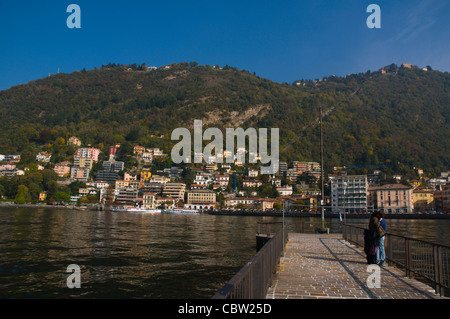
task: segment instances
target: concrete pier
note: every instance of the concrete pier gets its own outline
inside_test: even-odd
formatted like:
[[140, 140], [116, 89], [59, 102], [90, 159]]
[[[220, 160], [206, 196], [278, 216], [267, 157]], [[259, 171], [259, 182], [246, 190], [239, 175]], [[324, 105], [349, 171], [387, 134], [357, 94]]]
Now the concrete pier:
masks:
[[444, 299], [434, 292], [433, 288], [417, 280], [405, 277], [404, 272], [394, 266], [386, 265], [374, 270], [369, 268], [364, 253], [361, 248], [350, 244], [343, 239], [342, 234], [306, 234], [290, 233], [288, 242], [286, 246], [284, 255], [281, 259], [279, 267], [266, 296], [267, 299], [381, 299]]

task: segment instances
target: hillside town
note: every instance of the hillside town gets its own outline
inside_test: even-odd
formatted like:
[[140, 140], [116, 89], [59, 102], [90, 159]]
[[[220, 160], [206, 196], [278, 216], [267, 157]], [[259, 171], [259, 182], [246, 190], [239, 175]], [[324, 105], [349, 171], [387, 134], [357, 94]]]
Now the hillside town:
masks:
[[[37, 152], [36, 157], [37, 170], [52, 169], [58, 177], [57, 183], [61, 185], [78, 185], [75, 191], [60, 199], [56, 199], [48, 194], [47, 190], [39, 191], [39, 198], [31, 198], [30, 203], [41, 204], [104, 207], [122, 205], [139, 206], [147, 209], [164, 208], [182, 208], [196, 210], [211, 210], [215, 209], [273, 211], [282, 210], [316, 212], [320, 209], [321, 195], [321, 168], [319, 163], [302, 161], [280, 162], [278, 173], [271, 175], [262, 175], [256, 166], [236, 161], [232, 164], [217, 164], [213, 158], [205, 158], [202, 165], [170, 165], [157, 170], [151, 169], [154, 162], [169, 157], [161, 149], [134, 145], [131, 154], [138, 164], [127, 168], [124, 162], [116, 159], [121, 145], [117, 144], [109, 147], [109, 153], [102, 157], [106, 160], [100, 161], [101, 149], [88, 146], [84, 146], [78, 137], [72, 136], [66, 142], [77, 149], [72, 161], [51, 163], [52, 154], [45, 152]], [[382, 170], [375, 170], [363, 175], [347, 175], [349, 167], [334, 167], [333, 173], [327, 173], [324, 182], [326, 186], [324, 205], [327, 211], [341, 213], [362, 213], [380, 210], [390, 213], [450, 213], [450, 172], [442, 172], [438, 178], [425, 178], [423, 169], [413, 168], [417, 173], [418, 179], [407, 179], [400, 175], [386, 177]], [[28, 167], [21, 168], [21, 155], [0, 155], [0, 175], [9, 178], [27, 174]], [[8, 198], [0, 193], [2, 202], [18, 202], [12, 198]], [[92, 174], [93, 166], [100, 167]], [[223, 154], [224, 158], [230, 154]]]

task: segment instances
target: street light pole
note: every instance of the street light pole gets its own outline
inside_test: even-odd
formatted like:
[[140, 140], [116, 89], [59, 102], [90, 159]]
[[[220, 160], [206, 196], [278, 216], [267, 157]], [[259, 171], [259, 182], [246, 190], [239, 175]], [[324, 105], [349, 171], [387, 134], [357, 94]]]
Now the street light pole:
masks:
[[324, 167], [323, 136], [323, 129], [322, 124], [323, 120], [322, 105], [320, 105], [320, 141], [321, 171], [321, 228], [323, 232], [328, 232], [328, 229], [325, 228], [324, 209], [325, 202], [324, 191]]

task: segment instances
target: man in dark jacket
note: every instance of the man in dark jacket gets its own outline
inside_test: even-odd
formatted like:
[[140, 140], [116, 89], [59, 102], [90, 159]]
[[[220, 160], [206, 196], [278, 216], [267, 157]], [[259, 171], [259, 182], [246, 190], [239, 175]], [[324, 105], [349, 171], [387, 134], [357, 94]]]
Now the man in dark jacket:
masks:
[[371, 216], [369, 223], [369, 229], [374, 232], [375, 232], [376, 236], [376, 237], [380, 238], [384, 236], [385, 235], [385, 231], [382, 226], [381, 223], [381, 219], [383, 215], [384, 218], [384, 213], [381, 211], [377, 211], [379, 212], [374, 212]]
[[383, 211], [379, 211], [380, 226], [381, 226], [383, 230], [383, 234], [379, 239], [378, 247], [377, 252], [377, 260], [379, 265], [382, 266], [385, 262], [385, 250], [384, 243], [386, 231], [387, 228], [386, 223], [385, 216]]
[[386, 231], [386, 222], [384, 218], [384, 212], [380, 210], [380, 211], [373, 213], [369, 222], [369, 229], [375, 233], [377, 240], [377, 244], [376, 261], [381, 267], [385, 262], [385, 255], [384, 242]]

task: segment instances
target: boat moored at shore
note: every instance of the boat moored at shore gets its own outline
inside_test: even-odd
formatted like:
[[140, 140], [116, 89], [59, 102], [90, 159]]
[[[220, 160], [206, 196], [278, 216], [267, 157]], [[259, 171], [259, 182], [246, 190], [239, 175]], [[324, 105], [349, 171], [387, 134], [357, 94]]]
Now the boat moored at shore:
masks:
[[185, 209], [173, 208], [175, 209], [166, 209], [162, 211], [162, 213], [167, 214], [177, 214], [192, 215], [196, 215], [200, 214], [199, 211], [195, 210]]
[[115, 207], [111, 208], [111, 211], [116, 212], [138, 213], [150, 213], [157, 214], [162, 212], [162, 210], [160, 209], [148, 209], [136, 206], [137, 207], [133, 207], [119, 206], [120, 207]]

